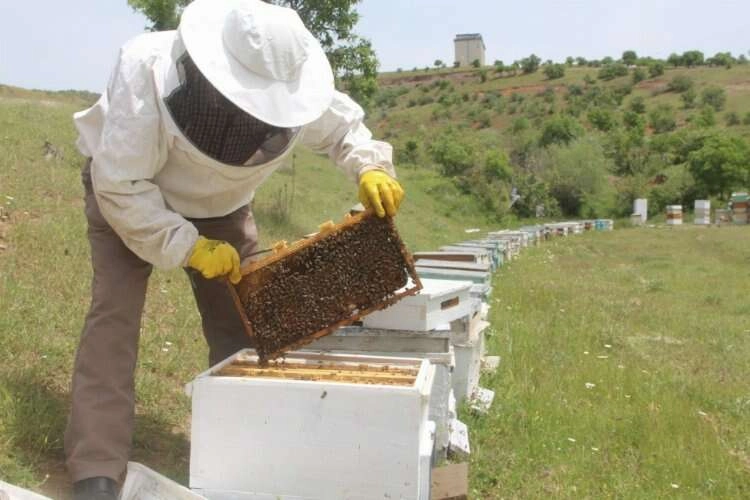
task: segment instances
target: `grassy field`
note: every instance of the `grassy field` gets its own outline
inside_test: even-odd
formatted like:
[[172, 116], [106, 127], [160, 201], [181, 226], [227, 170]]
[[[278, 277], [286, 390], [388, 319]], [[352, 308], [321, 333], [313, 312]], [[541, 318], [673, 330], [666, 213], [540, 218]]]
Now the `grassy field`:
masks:
[[[566, 497], [747, 497], [750, 423], [750, 390], [747, 383], [750, 319], [747, 297], [748, 229], [685, 230], [643, 230], [587, 235], [534, 249], [497, 275], [490, 349], [504, 356], [500, 372], [483, 382], [497, 391], [497, 403], [488, 417], [465, 415], [473, 432], [472, 498], [561, 496]], [[34, 94], [0, 95], [0, 270], [0, 340], [6, 359], [0, 367], [0, 478], [64, 499], [67, 481], [62, 461], [62, 431], [66, 421], [72, 360], [89, 298], [90, 270], [79, 179], [80, 159], [74, 149], [70, 114], [85, 104], [76, 98]], [[182, 482], [187, 479], [189, 401], [181, 389], [206, 366], [206, 351], [187, 279], [180, 270], [152, 275], [142, 330], [137, 381], [137, 422], [134, 458]], [[279, 239], [296, 239], [327, 219], [338, 219], [356, 201], [354, 186], [324, 160], [300, 150], [294, 164], [275, 175], [258, 194], [255, 208], [264, 244]], [[397, 224], [412, 250], [425, 249], [466, 238], [464, 229], [498, 227], [474, 216], [473, 201], [449, 189], [431, 170], [410, 168], [399, 170], [408, 195]], [[43, 158], [45, 140], [58, 147], [59, 157]]]
[[496, 391], [495, 404], [487, 417], [465, 415], [472, 439], [471, 481], [474, 498], [750, 498], [750, 301], [748, 296], [750, 276], [750, 227], [704, 228], [686, 226], [678, 229], [658, 228], [631, 229], [560, 240], [531, 250], [496, 275], [491, 320], [494, 332], [488, 350], [503, 357], [502, 369], [482, 382]]

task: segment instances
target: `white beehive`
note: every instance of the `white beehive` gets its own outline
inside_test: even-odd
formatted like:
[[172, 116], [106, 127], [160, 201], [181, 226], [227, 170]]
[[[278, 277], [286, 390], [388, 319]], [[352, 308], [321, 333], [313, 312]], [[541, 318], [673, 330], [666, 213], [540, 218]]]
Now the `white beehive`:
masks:
[[[370, 328], [418, 331], [427, 331], [435, 329], [440, 325], [468, 315], [470, 308], [470, 290], [473, 283], [466, 281], [427, 279], [422, 280], [423, 288], [418, 294], [406, 297], [385, 309], [371, 313], [362, 319], [364, 326]], [[452, 273], [461, 273], [456, 270], [447, 270]]]
[[419, 332], [373, 329], [361, 327], [345, 327], [306, 346], [303, 350], [339, 354], [363, 354], [382, 357], [399, 356], [407, 356], [420, 359], [426, 359], [436, 368], [431, 391], [429, 413], [429, 419], [435, 423], [435, 454], [438, 459], [446, 457], [450, 431], [449, 424], [451, 418], [448, 412], [451, 387], [451, 375], [455, 365], [455, 360], [451, 340], [451, 331], [448, 329]]
[[711, 221], [710, 213], [711, 215], [710, 200], [696, 200], [694, 206], [694, 223], [698, 225], [710, 225]]
[[455, 367], [452, 378], [453, 391], [456, 398], [459, 402], [471, 397], [478, 388], [481, 374], [481, 366], [485, 343], [484, 332], [489, 325], [488, 323], [484, 323], [478, 328], [472, 332], [469, 341], [462, 343], [454, 343]]
[[198, 494], [141, 464], [133, 462], [129, 462], [127, 466], [127, 474], [125, 482], [120, 493], [119, 500], [208, 500], [203, 496]]
[[486, 264], [492, 264], [490, 257], [489, 252], [471, 251], [464, 249], [463, 251], [443, 252], [445, 251], [425, 252], [414, 252], [412, 255], [415, 261], [424, 260], [441, 260], [455, 262], [455, 261], [464, 262]]
[[426, 279], [431, 280], [464, 281], [469, 281], [476, 284], [490, 284], [491, 277], [491, 273], [487, 272], [449, 269], [441, 269], [429, 267], [425, 267], [417, 265], [415, 268], [422, 281]]
[[498, 248], [495, 244], [487, 244], [468, 242], [463, 242], [450, 245], [443, 246], [439, 248], [440, 251], [449, 252], [463, 251], [472, 252], [487, 252], [493, 266], [493, 270], [503, 264], [503, 250]]
[[428, 267], [442, 269], [452, 269], [485, 272], [492, 272], [491, 265], [488, 263], [464, 262], [460, 261], [434, 260], [430, 259], [420, 259], [415, 264], [421, 267]]
[[641, 224], [645, 224], [648, 218], [648, 199], [635, 199], [633, 203], [633, 214], [639, 216]]
[[666, 208], [666, 216], [667, 218], [666, 223], [669, 225], [681, 225], [683, 221], [682, 206], [680, 205], [668, 205]]
[[428, 421], [429, 401], [435, 370], [427, 360], [294, 352], [288, 353], [284, 361], [265, 368], [258, 366], [253, 350], [243, 350], [197, 377], [187, 388], [192, 400], [190, 488], [211, 500], [230, 499], [360, 499], [381, 498], [429, 500], [430, 459], [434, 441], [434, 425]]

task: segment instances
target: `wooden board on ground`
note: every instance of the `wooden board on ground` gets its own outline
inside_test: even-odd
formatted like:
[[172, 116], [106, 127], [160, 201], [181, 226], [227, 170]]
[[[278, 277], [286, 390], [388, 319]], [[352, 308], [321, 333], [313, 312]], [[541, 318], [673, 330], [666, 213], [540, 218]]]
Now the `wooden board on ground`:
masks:
[[457, 464], [452, 464], [432, 469], [431, 500], [468, 500], [468, 463], [459, 463]]

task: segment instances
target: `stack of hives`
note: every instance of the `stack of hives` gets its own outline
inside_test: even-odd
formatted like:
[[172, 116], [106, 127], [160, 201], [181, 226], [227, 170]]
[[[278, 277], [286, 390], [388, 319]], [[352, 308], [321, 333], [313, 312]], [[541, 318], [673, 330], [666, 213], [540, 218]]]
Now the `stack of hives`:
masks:
[[648, 216], [648, 200], [643, 198], [634, 200], [633, 207], [633, 214], [631, 218], [631, 222], [635, 225], [642, 225], [646, 223]]
[[750, 204], [750, 195], [745, 192], [732, 193], [731, 200], [732, 218], [733, 224], [748, 224], [748, 208]]
[[666, 208], [666, 221], [667, 225], [681, 225], [683, 220], [682, 209], [682, 205], [668, 205]]
[[694, 223], [697, 225], [710, 225], [711, 221], [710, 212], [711, 212], [710, 205], [710, 201], [706, 200], [696, 200], [694, 207]]

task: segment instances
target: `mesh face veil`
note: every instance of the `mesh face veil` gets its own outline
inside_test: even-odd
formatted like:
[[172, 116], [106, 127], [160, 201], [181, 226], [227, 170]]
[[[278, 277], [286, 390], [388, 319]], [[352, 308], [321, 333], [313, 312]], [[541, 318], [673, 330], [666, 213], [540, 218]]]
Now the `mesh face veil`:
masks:
[[278, 154], [286, 148], [299, 129], [290, 129], [275, 127], [260, 120], [245, 112], [225, 97], [206, 79], [186, 52], [176, 62], [180, 83], [177, 88], [165, 98], [165, 102], [174, 121], [188, 140], [205, 154], [215, 160], [225, 164], [238, 166], [246, 165], [256, 152], [260, 149], [272, 154]]

